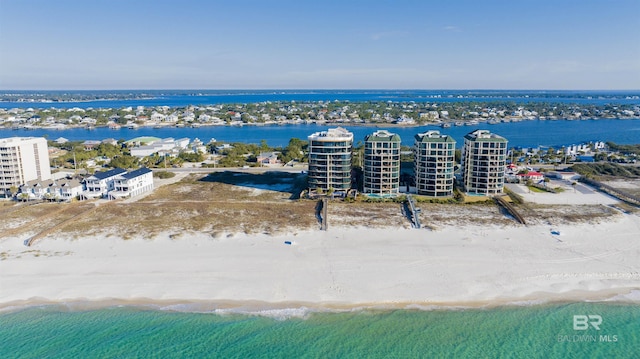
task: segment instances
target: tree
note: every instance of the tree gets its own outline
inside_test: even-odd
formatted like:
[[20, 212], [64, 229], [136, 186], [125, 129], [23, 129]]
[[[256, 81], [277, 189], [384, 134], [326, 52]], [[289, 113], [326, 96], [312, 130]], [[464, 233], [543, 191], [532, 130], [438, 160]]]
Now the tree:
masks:
[[284, 163], [287, 163], [292, 160], [296, 160], [301, 162], [305, 162], [305, 152], [308, 146], [308, 142], [297, 138], [291, 138], [287, 146], [283, 149], [279, 155], [279, 159]]
[[186, 162], [200, 162], [204, 161], [205, 157], [204, 155], [198, 152], [199, 153], [191, 153], [183, 152], [179, 154], [178, 158]]
[[364, 145], [362, 141], [358, 141], [356, 145], [353, 149], [352, 164], [352, 166], [358, 168], [362, 168], [364, 159]]
[[118, 156], [123, 154], [121, 148], [107, 143], [100, 143], [102, 144], [98, 145], [96, 149], [99, 156], [103, 156], [111, 158]]
[[262, 152], [266, 152], [270, 150], [270, 148], [266, 140], [264, 139], [263, 138], [260, 142], [260, 149]]
[[135, 157], [127, 155], [120, 155], [122, 156], [117, 156], [112, 159], [110, 163], [110, 166], [116, 168], [121, 168], [126, 169], [138, 167], [138, 164], [139, 160]]

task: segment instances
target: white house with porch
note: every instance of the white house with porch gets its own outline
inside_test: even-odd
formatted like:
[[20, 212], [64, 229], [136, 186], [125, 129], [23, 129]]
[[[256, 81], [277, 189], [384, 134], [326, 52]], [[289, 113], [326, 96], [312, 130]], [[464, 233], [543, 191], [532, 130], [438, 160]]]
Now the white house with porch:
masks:
[[108, 193], [108, 199], [114, 199], [123, 198], [136, 196], [154, 190], [153, 178], [153, 174], [151, 170], [145, 167], [116, 176], [113, 181], [113, 185], [114, 189]]
[[83, 185], [77, 180], [73, 179], [63, 178], [64, 179], [37, 181], [39, 180], [30, 181], [19, 187], [20, 193], [17, 197], [18, 199], [33, 200], [48, 200], [69, 201], [80, 196], [83, 192]]
[[114, 169], [102, 172], [98, 172], [87, 178], [85, 180], [86, 191], [85, 191], [84, 195], [89, 198], [106, 197], [109, 192], [114, 190], [114, 182], [117, 176], [127, 173], [127, 171], [123, 169], [119, 168], [114, 168]]
[[58, 192], [61, 199], [68, 201], [72, 199], [80, 196], [84, 191], [82, 183], [77, 180], [73, 179], [69, 180], [68, 178], [64, 180], [57, 180], [58, 188]]

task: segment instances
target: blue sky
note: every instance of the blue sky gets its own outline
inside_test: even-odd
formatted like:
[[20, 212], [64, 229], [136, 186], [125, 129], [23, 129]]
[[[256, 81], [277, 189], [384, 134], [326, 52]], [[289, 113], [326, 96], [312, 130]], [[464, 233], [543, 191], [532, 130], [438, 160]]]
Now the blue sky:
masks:
[[0, 89], [389, 89], [640, 89], [640, 0], [489, 0], [415, 1], [231, 0], [227, 1], [41, 0], [0, 0]]

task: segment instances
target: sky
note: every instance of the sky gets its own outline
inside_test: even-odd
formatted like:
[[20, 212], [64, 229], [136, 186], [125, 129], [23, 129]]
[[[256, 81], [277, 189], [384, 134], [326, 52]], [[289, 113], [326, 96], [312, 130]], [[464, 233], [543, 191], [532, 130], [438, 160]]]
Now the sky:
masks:
[[640, 0], [388, 0], [211, 0], [207, 1], [127, 0], [0, 0], [0, 90], [105, 89], [525, 89], [640, 90]]

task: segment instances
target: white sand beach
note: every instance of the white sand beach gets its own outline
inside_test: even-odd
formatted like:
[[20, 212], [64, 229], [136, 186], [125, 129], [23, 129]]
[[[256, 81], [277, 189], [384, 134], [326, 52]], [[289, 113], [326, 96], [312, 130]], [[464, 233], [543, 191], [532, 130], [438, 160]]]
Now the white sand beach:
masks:
[[437, 230], [384, 228], [380, 229], [330, 227], [328, 231], [303, 231], [282, 235], [223, 235], [216, 238], [204, 233], [186, 233], [176, 240], [167, 236], [149, 240], [138, 238], [126, 240], [114, 237], [71, 239], [45, 239], [28, 248], [18, 238], [0, 240], [0, 308], [38, 303], [117, 300], [139, 302], [207, 302], [214, 307], [228, 303], [265, 303], [269, 306], [280, 307], [295, 303], [318, 307], [400, 306], [479, 306], [519, 302], [601, 300], [619, 295], [618, 300], [640, 301], [640, 217], [634, 214], [619, 214], [602, 223], [522, 226], [518, 225], [484, 228], [479, 226], [445, 227]]

